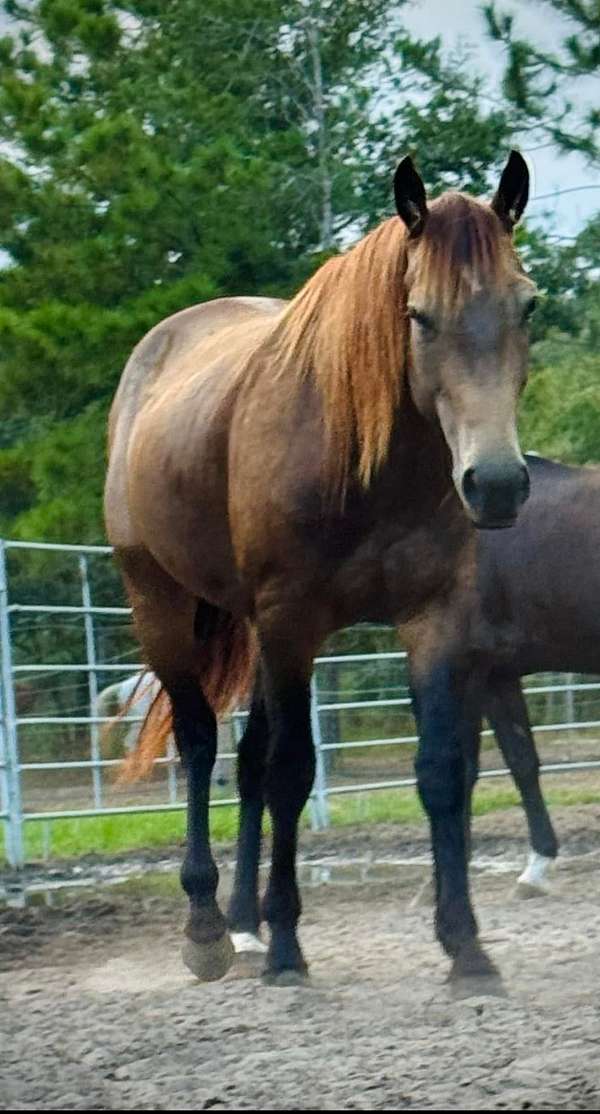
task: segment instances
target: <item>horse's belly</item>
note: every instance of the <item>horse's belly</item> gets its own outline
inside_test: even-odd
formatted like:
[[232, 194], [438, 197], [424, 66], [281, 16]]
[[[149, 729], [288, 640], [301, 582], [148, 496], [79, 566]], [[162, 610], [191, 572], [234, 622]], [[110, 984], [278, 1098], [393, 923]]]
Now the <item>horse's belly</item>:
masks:
[[184, 524], [176, 506], [146, 516], [143, 544], [166, 572], [179, 584], [192, 594], [228, 611], [237, 612], [241, 609], [241, 593], [228, 534], [223, 530], [221, 522], [201, 513], [195, 515], [188, 510]]

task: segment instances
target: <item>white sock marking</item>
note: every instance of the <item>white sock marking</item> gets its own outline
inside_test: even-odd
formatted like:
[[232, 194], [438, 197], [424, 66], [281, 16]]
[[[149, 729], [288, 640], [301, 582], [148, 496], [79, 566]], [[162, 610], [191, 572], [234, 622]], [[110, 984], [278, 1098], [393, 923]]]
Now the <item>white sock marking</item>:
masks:
[[543, 890], [548, 885], [547, 874], [549, 868], [554, 860], [531, 850], [529, 854], [528, 863], [525, 869], [517, 881]]
[[245, 932], [232, 932], [230, 935], [236, 953], [246, 953], [250, 952], [255, 953], [266, 954], [267, 950], [267, 946], [261, 941], [259, 937], [251, 933]]

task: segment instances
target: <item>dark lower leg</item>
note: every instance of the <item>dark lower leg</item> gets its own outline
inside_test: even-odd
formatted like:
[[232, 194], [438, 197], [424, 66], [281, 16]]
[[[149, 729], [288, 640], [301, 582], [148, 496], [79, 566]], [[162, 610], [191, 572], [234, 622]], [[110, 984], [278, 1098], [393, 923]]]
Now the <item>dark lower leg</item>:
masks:
[[181, 871], [181, 881], [190, 903], [190, 912], [185, 931], [190, 940], [202, 947], [222, 938], [226, 930], [225, 921], [216, 902], [218, 871], [211, 853], [209, 834], [209, 799], [210, 779], [216, 756], [216, 723], [214, 714], [195, 680], [191, 678], [168, 686], [173, 708], [173, 724], [175, 737], [187, 775], [188, 802], [187, 823], [187, 849]]
[[233, 890], [228, 909], [228, 923], [232, 932], [257, 935], [260, 923], [258, 896], [258, 872], [260, 856], [264, 794], [263, 784], [268, 743], [268, 727], [261, 685], [258, 681], [253, 697], [249, 718], [238, 749], [238, 785], [240, 797], [240, 813], [236, 865]]
[[547, 858], [555, 858], [558, 853], [558, 843], [541, 790], [539, 775], [539, 761], [530, 725], [526, 704], [518, 678], [494, 678], [489, 685], [486, 697], [486, 714], [497, 739], [502, 755], [519, 791], [526, 815], [531, 846], [534, 851]]
[[297, 938], [297, 925], [301, 911], [301, 905], [296, 876], [297, 831], [299, 818], [312, 788], [315, 770], [315, 760], [310, 721], [310, 685], [303, 681], [282, 682], [266, 670], [264, 679], [270, 730], [270, 751], [265, 780], [265, 797], [272, 817], [272, 858], [270, 875], [263, 905], [263, 914], [269, 924], [271, 935], [266, 968], [266, 975], [277, 975], [284, 971], [305, 972], [306, 966]]
[[481, 717], [474, 714], [468, 718], [463, 735], [463, 747], [465, 758], [465, 813], [464, 817], [465, 835], [465, 850], [468, 863], [472, 855], [472, 814], [473, 794], [479, 775], [480, 748], [481, 738]]
[[486, 974], [494, 972], [493, 966], [477, 942], [477, 926], [470, 901], [465, 832], [466, 785], [463, 737], [466, 711], [464, 682], [448, 665], [439, 665], [426, 671], [421, 670], [418, 679], [412, 678], [412, 687], [420, 737], [419, 749], [415, 765], [420, 798], [428, 815], [431, 829], [436, 897], [436, 934], [444, 949], [455, 961], [453, 972], [457, 974]]

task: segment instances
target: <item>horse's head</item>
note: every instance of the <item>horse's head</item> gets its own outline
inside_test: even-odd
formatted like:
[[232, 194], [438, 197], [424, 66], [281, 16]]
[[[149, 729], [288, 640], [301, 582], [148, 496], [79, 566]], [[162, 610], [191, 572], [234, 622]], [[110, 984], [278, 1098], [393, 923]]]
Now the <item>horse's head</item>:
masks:
[[397, 211], [407, 227], [406, 309], [410, 331], [409, 384], [414, 404], [423, 415], [439, 423], [451, 453], [453, 481], [468, 514], [478, 527], [493, 528], [512, 525], [529, 492], [529, 478], [516, 433], [516, 403], [526, 380], [528, 356], [528, 318], [534, 306], [534, 286], [523, 272], [512, 244], [512, 231], [527, 203], [529, 178], [526, 163], [520, 155], [512, 151], [491, 204], [485, 204], [461, 193], [446, 193], [428, 207], [423, 183], [409, 158], [402, 160], [394, 177]]

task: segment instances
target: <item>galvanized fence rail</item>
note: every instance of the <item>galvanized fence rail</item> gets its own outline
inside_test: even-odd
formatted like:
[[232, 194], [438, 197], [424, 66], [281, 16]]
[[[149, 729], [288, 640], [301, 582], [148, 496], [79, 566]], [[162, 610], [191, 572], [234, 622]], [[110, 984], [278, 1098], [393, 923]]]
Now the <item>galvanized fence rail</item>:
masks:
[[[90, 559], [110, 559], [111, 547], [18, 542], [0, 539], [0, 816], [4, 829], [5, 857], [13, 868], [22, 868], [26, 859], [24, 834], [25, 824], [99, 816], [178, 811], [186, 807], [178, 792], [175, 755], [171, 752], [156, 765], [167, 765], [166, 796], [161, 802], [118, 805], [107, 802], [105, 772], [119, 765], [120, 758], [102, 758], [101, 725], [113, 722], [112, 717], [96, 715], [99, 675], [123, 676], [143, 669], [142, 663], [106, 660], [98, 653], [97, 619], [113, 617], [129, 620], [129, 607], [94, 605], [89, 570]], [[316, 778], [309, 806], [312, 827], [326, 828], [331, 820], [329, 802], [333, 796], [374, 791], [415, 785], [413, 777], [373, 779], [333, 785], [327, 773], [327, 754], [415, 744], [414, 721], [410, 733], [384, 737], [329, 740], [325, 726], [327, 714], [388, 708], [410, 710], [409, 695], [368, 699], [332, 699], [330, 691], [324, 695], [320, 681], [321, 669], [334, 665], [359, 667], [387, 662], [403, 663], [407, 655], [402, 651], [326, 655], [316, 659], [311, 688], [311, 717], [316, 750]], [[9, 553], [21, 550], [31, 554], [63, 554], [77, 563], [80, 585], [80, 604], [43, 604], [13, 600], [8, 565]], [[86, 661], [14, 663], [15, 619], [26, 616], [69, 617], [82, 622]], [[87, 708], [85, 714], [21, 715], [17, 707], [18, 678], [47, 677], [53, 674], [87, 675]], [[89, 807], [52, 808], [52, 789], [47, 790], [48, 805], [41, 808], [29, 807], [23, 789], [23, 775], [84, 770], [91, 774], [91, 802]], [[23, 761], [21, 741], [23, 729], [35, 726], [49, 730], [64, 726], [88, 728], [88, 755], [84, 758]], [[530, 696], [562, 697], [562, 713], [554, 722], [537, 725], [535, 732], [579, 731], [600, 726], [600, 719], [575, 719], [576, 694], [600, 690], [600, 683], [580, 680], [568, 674], [562, 682], [530, 685], [524, 690]], [[544, 772], [555, 772], [600, 767], [600, 760], [551, 762], [541, 767]], [[241, 710], [233, 716], [234, 738], [239, 742], [246, 714]], [[216, 797], [211, 803], [214, 808], [238, 803], [236, 795]], [[504, 768], [483, 771], [483, 777], [505, 776]], [[225, 753], [220, 758], [234, 761], [235, 753]]]

